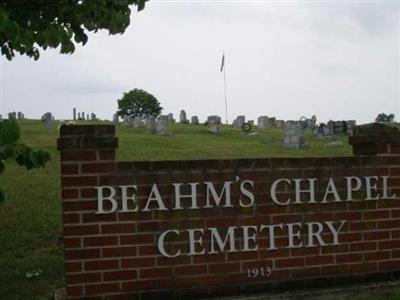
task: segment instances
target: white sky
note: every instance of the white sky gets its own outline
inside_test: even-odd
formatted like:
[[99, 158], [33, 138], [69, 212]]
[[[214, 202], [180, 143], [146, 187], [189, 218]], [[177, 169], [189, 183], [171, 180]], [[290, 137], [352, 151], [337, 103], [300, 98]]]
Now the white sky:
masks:
[[117, 108], [117, 100], [124, 92], [134, 88], [141, 88], [155, 95], [165, 109], [164, 114], [172, 112], [177, 119], [180, 110], [185, 109], [189, 117], [197, 114], [202, 121], [208, 115], [219, 114], [225, 119], [224, 108], [223, 77], [219, 70], [223, 48], [226, 54], [229, 121], [242, 113], [249, 119], [255, 119], [260, 115], [274, 116], [280, 119], [298, 119], [302, 116], [316, 115], [319, 123], [332, 119], [356, 119], [359, 123], [372, 122], [379, 112], [396, 113], [396, 120], [400, 118], [400, 1], [324, 1], [179, 1], [149, 1], [144, 11], [132, 13], [131, 24], [124, 35], [110, 36], [105, 32], [90, 35], [88, 44], [84, 47], [78, 47], [73, 55], [62, 55], [56, 50], [42, 52], [38, 63], [25, 57], [16, 57], [11, 63], [1, 57], [2, 67], [1, 95], [3, 115], [10, 111], [23, 111], [28, 118], [38, 118], [45, 112], [50, 111], [58, 118], [72, 118], [72, 108], [88, 113], [95, 112], [99, 118], [110, 119]]

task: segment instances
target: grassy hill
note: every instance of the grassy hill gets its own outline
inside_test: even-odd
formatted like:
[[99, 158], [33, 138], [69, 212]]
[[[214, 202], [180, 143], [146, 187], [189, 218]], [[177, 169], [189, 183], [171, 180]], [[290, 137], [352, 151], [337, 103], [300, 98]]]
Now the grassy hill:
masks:
[[[8, 196], [8, 200], [0, 205], [0, 299], [50, 299], [55, 288], [63, 286], [63, 264], [61, 235], [62, 229], [61, 220], [60, 177], [59, 155], [56, 149], [56, 140], [58, 136], [57, 123], [51, 130], [47, 130], [42, 122], [29, 120], [20, 122], [22, 129], [22, 141], [36, 148], [41, 148], [51, 153], [52, 161], [43, 169], [28, 172], [13, 163], [8, 164], [5, 172], [1, 179], [1, 184]], [[311, 146], [306, 149], [287, 149], [282, 146], [282, 130], [276, 129], [255, 130], [256, 135], [242, 134], [240, 130], [229, 127], [223, 127], [223, 134], [218, 136], [207, 132], [207, 128], [202, 125], [192, 125], [172, 124], [172, 130], [174, 135], [170, 137], [146, 134], [144, 129], [134, 129], [120, 125], [116, 128], [120, 143], [117, 153], [118, 160], [174, 160], [187, 159], [289, 156], [338, 156], [351, 155], [351, 147], [347, 145], [347, 137], [339, 137], [345, 144], [340, 148], [328, 148], [324, 145], [330, 141], [312, 139], [310, 132], [307, 132], [307, 141]], [[26, 272], [40, 269], [42, 274], [37, 277], [26, 279]]]

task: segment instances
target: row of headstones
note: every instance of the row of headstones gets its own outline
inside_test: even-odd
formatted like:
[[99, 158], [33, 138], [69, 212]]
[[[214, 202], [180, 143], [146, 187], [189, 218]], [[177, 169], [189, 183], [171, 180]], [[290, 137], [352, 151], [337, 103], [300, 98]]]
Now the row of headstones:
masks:
[[[147, 132], [154, 134], [167, 135], [171, 135], [171, 133], [169, 125], [175, 122], [171, 113], [167, 115], [162, 115], [157, 118], [153, 116], [148, 117], [143, 119], [139, 117], [125, 116], [123, 118], [123, 124], [137, 128], [146, 128]], [[221, 133], [221, 117], [215, 115], [213, 116], [209, 116], [206, 123], [209, 131], [213, 133]], [[113, 123], [118, 125], [119, 121], [119, 117], [116, 112], [113, 116]], [[198, 116], [192, 116], [192, 124], [199, 124]]]
[[8, 113], [8, 117], [9, 119], [20, 120], [24, 120], [25, 118], [24, 113], [23, 113], [19, 111], [20, 112], [10, 112]]
[[353, 130], [356, 125], [356, 121], [354, 120], [340, 121], [334, 121], [330, 120], [327, 124], [323, 123], [321, 123], [311, 130], [314, 137], [319, 138], [330, 138], [336, 135], [351, 135], [353, 134]]
[[[316, 118], [317, 117], [313, 116], [309, 119], [302, 117], [299, 121], [287, 120], [288, 121], [282, 120], [277, 120], [275, 117], [261, 116], [257, 118], [257, 124], [258, 128], [263, 128], [261, 129], [270, 128], [284, 128], [290, 126], [296, 125], [301, 126], [304, 128], [314, 128], [316, 125]], [[238, 128], [242, 128], [245, 123], [249, 123], [252, 127], [254, 125], [254, 121], [250, 120], [246, 122], [246, 119], [244, 115], [241, 115], [236, 117], [232, 124], [233, 126]]]
[[[321, 138], [332, 138], [336, 135], [352, 135], [353, 130], [356, 125], [356, 120], [350, 120], [348, 121], [330, 121], [326, 124], [322, 123], [312, 128], [312, 133], [314, 137]], [[307, 146], [305, 138], [305, 128], [298, 124], [290, 124], [289, 126], [285, 126], [284, 133], [284, 146], [292, 148], [302, 148]]]
[[95, 113], [91, 113], [89, 116], [89, 114], [85, 114], [85, 112], [78, 112], [77, 114], [76, 108], [73, 108], [73, 119], [74, 121], [79, 120], [94, 121], [98, 121], [97, 117]]

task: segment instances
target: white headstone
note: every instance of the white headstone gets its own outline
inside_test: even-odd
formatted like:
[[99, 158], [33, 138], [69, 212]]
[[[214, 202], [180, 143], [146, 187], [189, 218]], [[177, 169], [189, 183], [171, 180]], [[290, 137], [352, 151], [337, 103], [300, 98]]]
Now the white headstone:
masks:
[[169, 127], [169, 116], [167, 115], [162, 115], [158, 117], [157, 126], [157, 133], [161, 135], [167, 136], [171, 135], [171, 133]]
[[208, 122], [208, 131], [214, 133], [219, 134], [221, 131], [221, 124], [220, 117], [215, 115], [211, 116], [208, 116], [207, 120]]
[[147, 132], [153, 134], [157, 133], [157, 129], [156, 118], [153, 116], [149, 116], [146, 121], [146, 126]]
[[180, 123], [187, 123], [187, 119], [185, 110], [181, 110], [180, 113], [179, 117]]

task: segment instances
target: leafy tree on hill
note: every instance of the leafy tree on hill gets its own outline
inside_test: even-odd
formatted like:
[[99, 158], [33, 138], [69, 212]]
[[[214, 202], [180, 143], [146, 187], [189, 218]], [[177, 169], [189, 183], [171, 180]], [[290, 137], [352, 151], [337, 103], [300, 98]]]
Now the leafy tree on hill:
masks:
[[15, 56], [15, 52], [32, 57], [36, 60], [39, 58], [39, 48], [43, 49], [60, 47], [61, 53], [73, 53], [75, 48], [74, 42], [79, 44], [85, 45], [88, 39], [87, 33], [105, 29], [111, 34], [122, 34], [130, 23], [131, 5], [137, 6], [138, 11], [143, 9], [147, 0], [6, 0], [0, 2], [0, 42], [1, 52], [9, 61]]
[[120, 116], [129, 115], [127, 116], [138, 117], [159, 116], [163, 108], [160, 105], [159, 101], [151, 94], [141, 89], [134, 89], [130, 91], [125, 93], [124, 93], [122, 98], [118, 100], [118, 113]]

